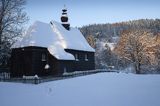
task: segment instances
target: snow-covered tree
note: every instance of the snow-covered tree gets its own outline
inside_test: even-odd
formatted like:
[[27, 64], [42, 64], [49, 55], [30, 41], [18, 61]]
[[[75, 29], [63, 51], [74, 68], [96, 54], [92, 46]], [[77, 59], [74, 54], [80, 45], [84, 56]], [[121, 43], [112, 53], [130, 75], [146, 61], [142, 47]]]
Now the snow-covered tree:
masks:
[[[91, 38], [91, 36], [95, 39], [96, 39], [97, 44], [102, 44], [99, 42], [108, 42], [113, 43], [113, 38], [119, 38], [121, 34], [122, 31], [131, 29], [138, 30], [148, 29], [152, 31], [154, 33], [159, 33], [160, 31], [160, 19], [138, 19], [140, 20], [135, 20], [126, 22], [122, 22], [110, 24], [109, 23], [103, 24], [96, 24], [85, 26], [84, 26], [81, 28], [80, 29], [83, 34], [86, 38], [87, 39], [88, 37]], [[115, 62], [111, 61], [116, 65], [117, 68], [124, 68], [128, 65], [130, 65], [129, 60], [127, 59], [121, 58], [121, 56], [113, 56], [113, 52], [115, 51], [112, 51], [112, 55], [107, 55], [108, 51], [105, 50], [106, 48], [105, 46], [99, 47], [99, 45], [97, 49], [96, 47], [96, 56], [99, 56], [97, 57], [96, 58], [96, 66], [97, 64], [98, 68], [101, 68], [99, 64], [101, 63], [105, 63], [102, 65], [106, 65], [108, 64], [104, 62], [106, 61], [110, 61], [107, 59], [103, 58], [105, 54], [110, 57], [106, 57], [111, 59], [111, 60], [115, 60]], [[151, 62], [150, 58], [152, 57], [150, 56], [146, 58], [146, 59], [147, 60], [143, 59], [143, 63], [146, 62], [145, 64], [150, 64]], [[93, 42], [90, 42], [92, 40], [88, 40], [90, 44], [91, 45], [93, 45]], [[107, 52], [107, 53], [104, 53], [103, 49], [104, 50]], [[157, 41], [153, 41], [154, 44]], [[123, 41], [123, 39], [119, 39], [122, 41]], [[150, 52], [150, 49], [148, 49], [149, 51], [147, 52]], [[149, 38], [149, 39], [150, 40], [152, 37]], [[119, 43], [117, 46], [119, 47]], [[159, 35], [160, 36], [159, 34], [157, 37], [157, 39]], [[119, 49], [120, 51], [122, 50], [120, 49]], [[144, 56], [147, 54], [143, 53], [145, 54]]]
[[22, 35], [23, 27], [24, 23], [26, 23], [28, 19], [25, 12], [22, 10], [24, 10], [25, 0], [0, 0], [0, 67], [3, 64], [5, 64], [10, 54], [10, 49], [11, 45], [15, 42], [16, 38]]
[[117, 50], [116, 50], [118, 54], [119, 55], [123, 58], [124, 58], [130, 61], [134, 64], [136, 73], [140, 73], [140, 69], [142, 64], [145, 63], [146, 55], [146, 49], [150, 46], [152, 46], [151, 43], [154, 39], [151, 38], [152, 35], [153, 37], [153, 33], [152, 33], [148, 30], [137, 30], [139, 29], [133, 30], [133, 29], [131, 30], [123, 31], [121, 36], [120, 41], [118, 44]]

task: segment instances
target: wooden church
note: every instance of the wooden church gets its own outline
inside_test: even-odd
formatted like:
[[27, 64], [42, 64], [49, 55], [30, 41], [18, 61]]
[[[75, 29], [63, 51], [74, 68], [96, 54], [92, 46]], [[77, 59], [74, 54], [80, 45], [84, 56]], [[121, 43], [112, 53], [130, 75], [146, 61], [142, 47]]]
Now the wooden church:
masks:
[[50, 23], [46, 23], [38, 21], [37, 21], [32, 25], [31, 25], [26, 33], [23, 38], [15, 43], [12, 48], [11, 59], [11, 76], [14, 77], [22, 77], [23, 75], [28, 76], [38, 75], [39, 76], [61, 76], [63, 73], [68, 72], [81, 71], [90, 70], [94, 70], [95, 68], [95, 60], [94, 55], [95, 51], [88, 43], [84, 37], [81, 33], [77, 28], [72, 28], [68, 22], [67, 9], [66, 8], [62, 9], [63, 12], [61, 18], [62, 23], [59, 23], [55, 21], [51, 21]]

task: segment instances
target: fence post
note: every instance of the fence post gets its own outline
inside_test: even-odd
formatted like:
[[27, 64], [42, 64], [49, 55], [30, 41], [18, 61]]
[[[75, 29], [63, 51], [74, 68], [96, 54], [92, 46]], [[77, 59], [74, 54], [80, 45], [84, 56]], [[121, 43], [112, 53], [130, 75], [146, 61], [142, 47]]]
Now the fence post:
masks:
[[24, 74], [22, 78], [23, 78], [23, 83], [26, 83], [26, 78]]
[[35, 75], [34, 78], [35, 84], [38, 84], [39, 83], [39, 79], [37, 75]]

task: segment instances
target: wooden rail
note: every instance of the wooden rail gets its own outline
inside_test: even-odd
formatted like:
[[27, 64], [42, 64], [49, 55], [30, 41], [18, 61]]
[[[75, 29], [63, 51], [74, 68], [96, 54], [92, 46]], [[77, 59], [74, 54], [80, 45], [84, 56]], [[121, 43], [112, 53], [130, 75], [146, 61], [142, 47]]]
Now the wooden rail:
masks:
[[60, 80], [72, 78], [83, 76], [88, 75], [99, 73], [108, 72], [117, 72], [115, 71], [103, 69], [96, 69], [98, 70], [83, 71], [77, 71], [69, 73], [65, 73], [61, 76], [53, 77], [54, 76], [42, 77], [38, 77], [37, 75], [33, 76], [24, 76], [21, 78], [0, 78], [0, 81], [6, 82], [10, 82], [25, 83], [34, 84], [38, 84], [46, 82]]

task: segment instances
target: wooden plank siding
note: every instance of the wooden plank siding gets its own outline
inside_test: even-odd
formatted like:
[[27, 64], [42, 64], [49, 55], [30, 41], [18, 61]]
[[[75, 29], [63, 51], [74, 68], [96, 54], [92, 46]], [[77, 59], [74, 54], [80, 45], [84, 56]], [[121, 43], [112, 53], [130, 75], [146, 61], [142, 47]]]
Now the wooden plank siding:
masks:
[[[95, 68], [94, 52], [89, 52], [77, 50], [65, 49], [65, 51], [74, 55], [74, 57], [77, 53], [78, 57], [78, 61], [70, 60], [60, 60], [56, 59], [53, 55], [51, 55], [47, 49], [48, 48], [43, 47], [27, 46], [29, 47], [18, 48], [12, 49], [11, 58], [11, 77], [22, 77], [23, 75], [30, 76], [38, 75], [39, 76], [61, 76], [64, 72], [64, 71], [68, 72], [79, 71], [90, 70], [94, 70]], [[45, 69], [45, 65], [47, 64], [49, 65], [49, 69]], [[87, 55], [88, 61], [85, 60], [85, 55]], [[43, 55], [45, 56], [42, 56]]]
[[[75, 56], [77, 53], [78, 57], [77, 61], [74, 61], [73, 64], [73, 70], [76, 71], [92, 70], [96, 69], [95, 68], [95, 63], [94, 52], [81, 51], [79, 50], [65, 49], [65, 51], [70, 53]], [[85, 55], [87, 55], [88, 59], [86, 62], [85, 58]]]

